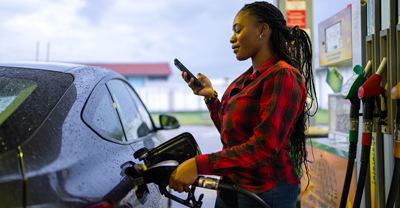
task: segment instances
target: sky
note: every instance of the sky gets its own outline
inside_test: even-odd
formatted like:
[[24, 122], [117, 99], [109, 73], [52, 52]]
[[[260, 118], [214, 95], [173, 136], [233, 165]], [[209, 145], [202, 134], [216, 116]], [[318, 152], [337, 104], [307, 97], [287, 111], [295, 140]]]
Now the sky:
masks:
[[[201, 72], [210, 78], [235, 78], [249, 68], [251, 64], [249, 60], [241, 62], [237, 61], [233, 52], [229, 40], [233, 33], [232, 28], [233, 19], [237, 13], [245, 4], [254, 1], [223, 0], [108, 0], [0, 0], [0, 61], [36, 61], [37, 51], [37, 44], [39, 43], [38, 61], [47, 61], [48, 44], [50, 43], [49, 60], [59, 62], [88, 63], [169, 63], [173, 77], [177, 77], [180, 73], [173, 64], [174, 58], [178, 58], [194, 74]], [[314, 0], [314, 29], [318, 28], [319, 23], [345, 8], [353, 0], [336, 0], [334, 4], [332, 0]]]

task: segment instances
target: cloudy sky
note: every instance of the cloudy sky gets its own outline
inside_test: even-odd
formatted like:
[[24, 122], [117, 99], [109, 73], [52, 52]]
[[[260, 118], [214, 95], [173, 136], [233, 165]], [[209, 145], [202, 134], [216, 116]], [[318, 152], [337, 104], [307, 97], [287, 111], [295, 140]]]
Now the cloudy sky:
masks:
[[[173, 64], [173, 58], [179, 58], [193, 73], [202, 72], [211, 78], [224, 77], [235, 78], [250, 66], [250, 61], [238, 62], [235, 58], [229, 40], [232, 34], [232, 23], [236, 14], [245, 3], [250, 3], [254, 1], [226, 0], [101, 0], [0, 0], [0, 61], [35, 61], [37, 44], [39, 41], [39, 61], [46, 61], [48, 43], [50, 43], [50, 61], [90, 63], [169, 63], [174, 77], [179, 73]], [[340, 11], [353, 1], [349, 0], [337, 0], [334, 5], [331, 0], [314, 0], [314, 27], [317, 28], [317, 24]]]

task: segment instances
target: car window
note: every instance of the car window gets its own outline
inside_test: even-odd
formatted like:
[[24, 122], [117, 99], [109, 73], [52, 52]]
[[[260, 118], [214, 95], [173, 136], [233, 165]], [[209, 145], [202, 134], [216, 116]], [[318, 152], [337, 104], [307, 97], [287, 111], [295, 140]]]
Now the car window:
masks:
[[152, 120], [150, 116], [150, 115], [140, 99], [136, 92], [133, 91], [130, 87], [126, 85], [127, 88], [137, 107], [139, 113], [142, 119], [147, 125], [150, 131], [153, 131], [153, 125]]
[[37, 87], [37, 83], [31, 80], [12, 78], [0, 78], [0, 125], [20, 106], [33, 91]]
[[126, 141], [125, 138], [122, 127], [112, 100], [108, 91], [104, 84], [98, 91], [94, 92], [95, 94], [91, 95], [85, 108], [83, 114], [83, 120], [97, 132], [101, 135], [106, 138], [112, 138], [121, 141]]
[[64, 94], [73, 82], [73, 77], [71, 74], [44, 70], [6, 67], [0, 67], [0, 154], [16, 148], [19, 145], [26, 141], [36, 130], [42, 123]]
[[146, 136], [151, 130], [145, 121], [141, 117], [140, 113], [132, 97], [132, 92], [129, 91], [133, 89], [128, 88], [128, 86], [124, 81], [114, 79], [107, 82], [106, 84], [109, 89], [121, 120], [127, 139], [127, 140], [131, 140], [136, 139], [140, 137]]

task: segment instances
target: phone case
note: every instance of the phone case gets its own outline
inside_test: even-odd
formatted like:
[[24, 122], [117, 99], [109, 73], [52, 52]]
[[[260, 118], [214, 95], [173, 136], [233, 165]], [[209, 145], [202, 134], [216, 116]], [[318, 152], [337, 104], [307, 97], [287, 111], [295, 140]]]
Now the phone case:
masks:
[[177, 59], [175, 59], [174, 62], [176, 67], [180, 70], [187, 73], [187, 74], [189, 78], [189, 80], [192, 78], [194, 78], [194, 83], [199, 87], [201, 87], [201, 83], [187, 68]]

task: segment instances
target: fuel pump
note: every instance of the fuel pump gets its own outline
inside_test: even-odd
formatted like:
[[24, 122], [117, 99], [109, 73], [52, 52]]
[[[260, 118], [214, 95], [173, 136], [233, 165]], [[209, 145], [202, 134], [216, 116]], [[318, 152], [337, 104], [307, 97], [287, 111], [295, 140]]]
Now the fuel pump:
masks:
[[393, 153], [394, 161], [395, 161], [392, 180], [386, 205], [387, 208], [392, 208], [393, 207], [395, 202], [399, 184], [400, 184], [400, 81], [396, 86], [392, 88], [391, 92], [391, 96], [393, 100], [396, 100], [396, 115], [395, 119], [394, 138], [394, 148]]
[[358, 96], [364, 103], [363, 123], [362, 144], [362, 150], [360, 159], [361, 163], [359, 178], [356, 189], [356, 193], [353, 207], [360, 207], [366, 176], [367, 169], [369, 164], [370, 150], [371, 148], [372, 136], [373, 114], [375, 102], [375, 97], [386, 91], [386, 90], [379, 86], [382, 78], [381, 75], [382, 71], [386, 68], [386, 58], [383, 58], [381, 63], [376, 73], [371, 76], [358, 90]]
[[[344, 99], [349, 99], [351, 103], [350, 118], [349, 143], [348, 165], [347, 166], [345, 179], [339, 208], [345, 208], [346, 206], [351, 180], [352, 175], [354, 166], [354, 162], [356, 157], [358, 138], [358, 131], [360, 100], [357, 95], [358, 90], [364, 83], [367, 79], [363, 76], [363, 72], [361, 66], [356, 65], [353, 70], [356, 74], [351, 77], [343, 86], [341, 94]], [[369, 61], [365, 69], [366, 73], [370, 68], [372, 63]]]

